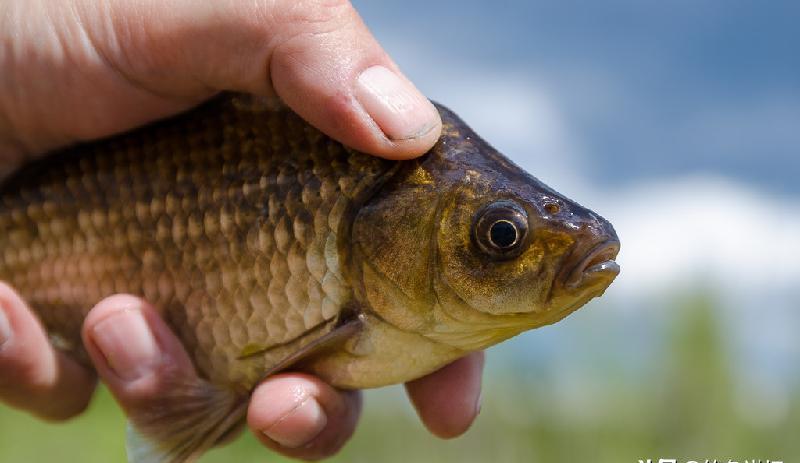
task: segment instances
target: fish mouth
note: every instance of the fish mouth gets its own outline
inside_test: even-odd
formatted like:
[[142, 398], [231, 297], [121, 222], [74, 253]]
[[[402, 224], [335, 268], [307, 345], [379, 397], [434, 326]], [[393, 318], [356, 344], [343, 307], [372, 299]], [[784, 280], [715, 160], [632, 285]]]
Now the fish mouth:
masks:
[[616, 263], [615, 259], [620, 249], [620, 244], [618, 240], [613, 239], [609, 239], [598, 244], [591, 248], [587, 254], [577, 263], [569, 273], [564, 285], [568, 289], [573, 290], [603, 283], [607, 287], [620, 272], [620, 266]]

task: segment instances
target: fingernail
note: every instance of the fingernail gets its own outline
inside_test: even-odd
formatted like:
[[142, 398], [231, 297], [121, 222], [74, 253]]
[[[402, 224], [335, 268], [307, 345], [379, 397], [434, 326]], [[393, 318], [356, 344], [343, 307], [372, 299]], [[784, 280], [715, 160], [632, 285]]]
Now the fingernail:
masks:
[[10, 325], [9, 321], [7, 317], [2, 309], [0, 309], [0, 348], [10, 339], [12, 334]]
[[356, 98], [389, 139], [398, 140], [417, 138], [427, 133], [437, 125], [439, 120], [438, 113], [432, 104], [408, 81], [383, 66], [374, 66], [363, 71], [357, 80], [356, 93]]
[[126, 381], [131, 381], [142, 377], [151, 372], [160, 359], [158, 346], [142, 313], [139, 309], [132, 308], [119, 311], [97, 323], [92, 330], [92, 337], [96, 345], [102, 353], [112, 371], [120, 378]]
[[320, 434], [327, 424], [327, 417], [324, 411], [315, 398], [303, 391], [295, 395], [296, 401], [288, 404], [287, 410], [283, 413], [278, 413], [279, 418], [272, 424], [267, 427], [263, 432], [267, 437], [285, 447], [290, 448], [297, 448], [309, 443]]

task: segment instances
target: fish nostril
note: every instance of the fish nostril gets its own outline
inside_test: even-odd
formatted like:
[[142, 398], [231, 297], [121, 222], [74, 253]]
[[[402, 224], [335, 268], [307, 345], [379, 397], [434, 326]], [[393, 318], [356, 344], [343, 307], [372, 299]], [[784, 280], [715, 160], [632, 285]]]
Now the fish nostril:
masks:
[[545, 211], [550, 215], [554, 215], [559, 213], [561, 209], [559, 205], [555, 203], [549, 202], [551, 203], [546, 203], [544, 206]]

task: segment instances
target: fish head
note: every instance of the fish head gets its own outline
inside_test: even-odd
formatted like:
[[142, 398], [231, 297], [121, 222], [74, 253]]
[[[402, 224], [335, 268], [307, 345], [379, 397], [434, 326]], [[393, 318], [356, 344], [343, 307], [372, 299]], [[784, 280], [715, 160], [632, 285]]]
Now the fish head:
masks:
[[[555, 191], [514, 164], [479, 137], [451, 112], [440, 106], [444, 133], [432, 150], [396, 176], [367, 208], [366, 214], [356, 226], [363, 249], [369, 249], [369, 269], [363, 276], [368, 293], [370, 286], [384, 295], [372, 297], [373, 307], [383, 318], [411, 330], [421, 331], [429, 338], [466, 351], [481, 349], [526, 330], [558, 321], [605, 291], [620, 271], [615, 259], [620, 247], [614, 228], [607, 220]], [[370, 215], [369, 208], [383, 209], [378, 215]], [[363, 232], [365, 222], [371, 225], [371, 232]]]

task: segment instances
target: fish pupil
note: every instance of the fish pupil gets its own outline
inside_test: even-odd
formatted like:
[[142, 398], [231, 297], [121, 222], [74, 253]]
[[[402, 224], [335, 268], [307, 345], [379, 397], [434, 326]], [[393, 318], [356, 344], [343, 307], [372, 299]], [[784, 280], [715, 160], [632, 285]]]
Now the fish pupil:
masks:
[[505, 220], [497, 220], [491, 227], [489, 233], [491, 242], [496, 246], [500, 248], [508, 248], [517, 242], [517, 230], [512, 222]]

